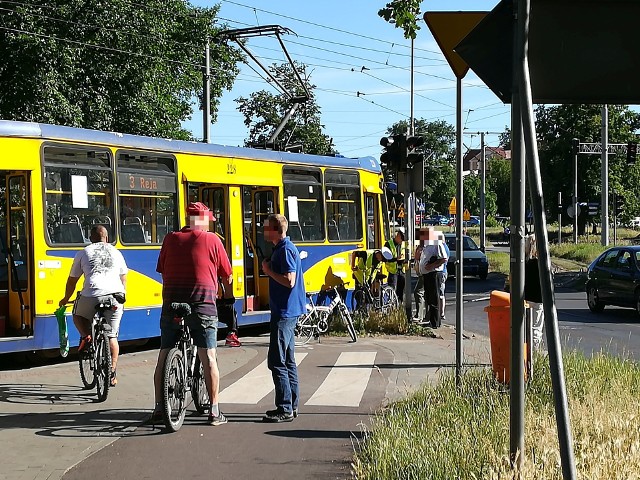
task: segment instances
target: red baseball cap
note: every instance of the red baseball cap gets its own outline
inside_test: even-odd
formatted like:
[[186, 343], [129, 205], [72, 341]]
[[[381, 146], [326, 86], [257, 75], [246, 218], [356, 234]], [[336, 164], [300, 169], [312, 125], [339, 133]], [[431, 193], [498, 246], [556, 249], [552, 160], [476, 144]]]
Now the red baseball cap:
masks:
[[213, 214], [207, 206], [201, 202], [190, 202], [187, 208], [187, 214], [190, 216], [207, 216], [211, 221], [215, 221], [215, 218]]

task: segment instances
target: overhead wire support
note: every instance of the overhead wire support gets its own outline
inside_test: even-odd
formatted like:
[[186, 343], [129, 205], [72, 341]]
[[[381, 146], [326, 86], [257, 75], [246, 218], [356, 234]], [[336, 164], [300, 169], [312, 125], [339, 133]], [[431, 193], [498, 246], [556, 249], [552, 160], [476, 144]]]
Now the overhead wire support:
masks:
[[[278, 25], [267, 25], [260, 26], [228, 30], [217, 33], [216, 40], [220, 42], [226, 40], [230, 40], [236, 42], [239, 47], [253, 60], [288, 99], [292, 104], [289, 110], [284, 116], [270, 137], [267, 141], [267, 146], [274, 145], [276, 139], [300, 104], [307, 102], [312, 97], [294, 62], [289, 54], [283, 41], [280, 34], [292, 34], [297, 35], [293, 31], [285, 27]], [[242, 40], [248, 38], [261, 36], [275, 36], [278, 40], [283, 51], [304, 93], [303, 95], [296, 95], [296, 92], [289, 92], [271, 72], [260, 61], [248, 48]]]

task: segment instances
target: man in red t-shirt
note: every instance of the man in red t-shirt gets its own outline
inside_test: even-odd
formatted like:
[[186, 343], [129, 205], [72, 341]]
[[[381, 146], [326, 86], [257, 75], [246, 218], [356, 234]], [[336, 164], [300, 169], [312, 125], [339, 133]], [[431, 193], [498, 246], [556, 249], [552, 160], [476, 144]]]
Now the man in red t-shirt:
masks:
[[217, 279], [220, 278], [227, 295], [231, 295], [232, 269], [227, 255], [220, 239], [216, 234], [209, 232], [210, 221], [214, 221], [212, 213], [206, 205], [197, 202], [190, 203], [187, 210], [189, 225], [177, 232], [171, 232], [164, 239], [157, 265], [157, 271], [162, 274], [163, 284], [163, 306], [160, 320], [161, 336], [161, 346], [154, 375], [155, 397], [155, 406], [153, 414], [147, 423], [162, 423], [162, 373], [166, 357], [170, 349], [174, 347], [181, 334], [181, 327], [174, 320], [174, 313], [170, 308], [172, 302], [187, 303], [191, 306], [192, 313], [184, 318], [184, 322], [189, 328], [201, 362], [204, 368], [205, 381], [211, 404], [207, 423], [214, 425], [220, 425], [228, 422], [218, 407], [219, 373], [216, 357], [217, 329], [217, 317], [216, 300], [218, 289]]

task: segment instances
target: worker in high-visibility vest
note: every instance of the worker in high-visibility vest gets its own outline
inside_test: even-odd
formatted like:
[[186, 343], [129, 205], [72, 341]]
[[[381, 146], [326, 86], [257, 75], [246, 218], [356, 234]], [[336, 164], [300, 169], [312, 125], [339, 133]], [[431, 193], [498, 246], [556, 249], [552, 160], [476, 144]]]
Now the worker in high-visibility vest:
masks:
[[387, 283], [395, 289], [399, 302], [403, 302], [405, 282], [404, 271], [404, 265], [405, 261], [404, 248], [405, 235], [404, 228], [400, 227], [396, 232], [394, 237], [386, 242], [386, 245], [392, 253], [392, 260], [386, 263], [388, 274]]

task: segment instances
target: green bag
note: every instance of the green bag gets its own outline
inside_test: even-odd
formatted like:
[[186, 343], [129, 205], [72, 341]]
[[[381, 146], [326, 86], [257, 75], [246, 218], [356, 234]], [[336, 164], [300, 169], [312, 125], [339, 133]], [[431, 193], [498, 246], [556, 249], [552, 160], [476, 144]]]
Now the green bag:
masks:
[[58, 308], [54, 313], [57, 319], [58, 325], [60, 345], [60, 353], [63, 358], [68, 356], [69, 350], [69, 343], [68, 332], [65, 312], [68, 306], [64, 305]]

